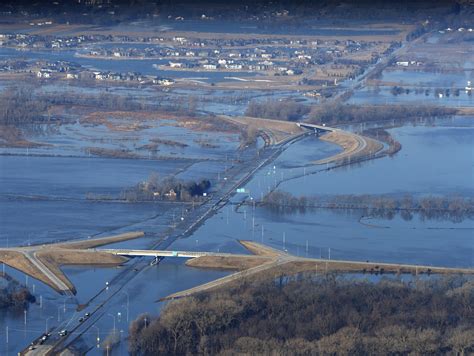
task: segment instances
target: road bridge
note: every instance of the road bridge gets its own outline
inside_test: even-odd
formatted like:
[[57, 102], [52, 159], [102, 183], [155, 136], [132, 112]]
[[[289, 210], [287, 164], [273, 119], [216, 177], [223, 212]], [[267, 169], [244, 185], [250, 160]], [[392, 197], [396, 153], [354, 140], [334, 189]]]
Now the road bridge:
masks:
[[307, 123], [298, 122], [296, 125], [301, 128], [314, 131], [315, 134], [319, 136], [320, 133], [326, 132], [330, 132], [337, 131], [338, 129], [330, 127], [323, 125], [319, 125]]
[[109, 253], [118, 256], [131, 257], [173, 257], [190, 258], [194, 258], [206, 256], [221, 257], [231, 257], [229, 256], [238, 257], [245, 257], [250, 255], [243, 255], [227, 253], [210, 252], [202, 251], [181, 251], [159, 250], [151, 250], [129, 249], [98, 249], [93, 251]]

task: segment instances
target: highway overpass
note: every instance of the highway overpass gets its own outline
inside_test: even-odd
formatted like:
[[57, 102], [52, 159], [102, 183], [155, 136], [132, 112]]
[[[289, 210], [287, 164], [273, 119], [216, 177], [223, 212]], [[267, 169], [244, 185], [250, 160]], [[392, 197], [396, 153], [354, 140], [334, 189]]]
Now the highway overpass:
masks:
[[330, 127], [323, 125], [319, 125], [307, 123], [299, 122], [295, 124], [301, 128], [314, 131], [314, 132], [318, 135], [323, 132], [328, 132], [337, 131], [338, 129]]
[[250, 255], [242, 255], [227, 253], [208, 252], [200, 251], [179, 251], [157, 250], [151, 250], [129, 249], [98, 249], [94, 251], [108, 253], [119, 256], [130, 257], [173, 257], [190, 258], [194, 258], [206, 256], [223, 257], [237, 256], [241, 256], [245, 257]]

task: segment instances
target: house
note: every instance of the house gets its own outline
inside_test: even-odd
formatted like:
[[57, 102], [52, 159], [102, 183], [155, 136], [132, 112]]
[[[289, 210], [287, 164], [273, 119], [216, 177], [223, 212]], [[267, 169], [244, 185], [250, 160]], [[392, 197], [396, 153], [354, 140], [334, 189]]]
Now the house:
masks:
[[244, 67], [240, 64], [228, 64], [224, 66], [226, 67], [224, 68], [235, 70], [240, 70]]
[[209, 70], [213, 70], [217, 69], [217, 65], [215, 64], [203, 64], [203, 68]]
[[177, 194], [174, 189], [171, 189], [169, 192], [164, 194], [165, 196], [166, 197], [171, 200], [175, 200], [177, 196]]
[[40, 78], [49, 78], [51, 77], [51, 73], [43, 71], [38, 71], [37, 73], [37, 77]]
[[169, 86], [175, 83], [173, 79], [162, 78], [164, 79], [155, 79], [153, 80], [153, 84], [157, 84], [165, 86]]

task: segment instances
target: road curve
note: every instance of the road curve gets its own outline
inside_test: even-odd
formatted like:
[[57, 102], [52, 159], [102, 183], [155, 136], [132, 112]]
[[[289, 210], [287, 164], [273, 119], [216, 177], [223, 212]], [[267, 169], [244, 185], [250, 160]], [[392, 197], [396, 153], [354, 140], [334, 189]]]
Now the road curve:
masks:
[[46, 266], [38, 259], [34, 250], [23, 251], [24, 256], [42, 273], [50, 279], [50, 281], [54, 283], [59, 291], [65, 294], [72, 294], [69, 287], [62, 281]]

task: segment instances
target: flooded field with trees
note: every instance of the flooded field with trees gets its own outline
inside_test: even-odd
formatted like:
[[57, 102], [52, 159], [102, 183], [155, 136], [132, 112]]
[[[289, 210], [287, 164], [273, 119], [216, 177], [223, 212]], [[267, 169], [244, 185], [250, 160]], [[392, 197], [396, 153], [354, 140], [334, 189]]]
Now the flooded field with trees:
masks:
[[[103, 5], [103, 9], [93, 4], [82, 4], [91, 13], [78, 22], [71, 17], [67, 5], [52, 24], [19, 12], [0, 14], [6, 26], [0, 32], [0, 247], [10, 249], [143, 230], [144, 237], [112, 244], [106, 248], [151, 249], [248, 254], [238, 240], [252, 240], [295, 256], [320, 259], [470, 268], [474, 265], [474, 139], [472, 29], [462, 8], [431, 7], [415, 11], [378, 9], [371, 20], [357, 7], [320, 8], [311, 16], [305, 15], [306, 3], [294, 8], [257, 6], [228, 13], [225, 7], [177, 9], [165, 4], [160, 12], [146, 6], [146, 19]], [[43, 283], [3, 263], [0, 279], [0, 355], [14, 354], [51, 329], [57, 342], [59, 330], [85, 325], [84, 310], [99, 303], [99, 311], [69, 349], [79, 354], [192, 354], [289, 352], [296, 349], [309, 353], [383, 353], [388, 343], [399, 353], [460, 353], [474, 351], [467, 341], [473, 328], [463, 321], [472, 317], [471, 277], [445, 279], [431, 276], [380, 276], [378, 272], [340, 276], [323, 270], [294, 275], [261, 274], [257, 280], [239, 280], [228, 289], [170, 302], [159, 301], [166, 296], [229, 275], [229, 271], [188, 267], [183, 259], [171, 257], [159, 260], [139, 256], [118, 267], [62, 266], [78, 293], [62, 296]], [[354, 141], [361, 153], [352, 156], [341, 141], [326, 138], [343, 132]], [[263, 315], [279, 316], [280, 323], [264, 320]], [[303, 130], [297, 123], [314, 124]], [[402, 299], [404, 307], [392, 313]], [[345, 306], [336, 312], [333, 305]]]

